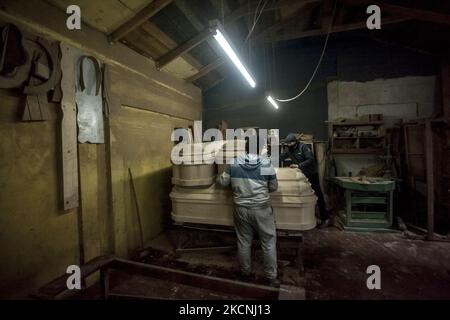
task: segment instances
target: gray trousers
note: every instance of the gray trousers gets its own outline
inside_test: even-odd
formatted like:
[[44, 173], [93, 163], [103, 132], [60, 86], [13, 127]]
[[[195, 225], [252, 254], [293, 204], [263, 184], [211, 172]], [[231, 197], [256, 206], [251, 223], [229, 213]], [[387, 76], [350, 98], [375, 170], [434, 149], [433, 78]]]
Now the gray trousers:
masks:
[[276, 238], [276, 227], [272, 208], [269, 206], [262, 208], [250, 208], [235, 206], [234, 215], [234, 223], [237, 236], [237, 242], [241, 273], [248, 274], [251, 270], [251, 249], [254, 232], [256, 232], [261, 242], [264, 260], [264, 271], [267, 278], [272, 279], [277, 277], [277, 261]]

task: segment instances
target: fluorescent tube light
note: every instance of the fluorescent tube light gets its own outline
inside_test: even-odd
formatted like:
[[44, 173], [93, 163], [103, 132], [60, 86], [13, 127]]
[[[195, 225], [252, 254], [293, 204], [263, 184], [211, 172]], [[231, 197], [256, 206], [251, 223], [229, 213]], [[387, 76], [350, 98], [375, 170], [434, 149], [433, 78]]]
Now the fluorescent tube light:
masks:
[[267, 95], [267, 100], [271, 103], [274, 108], [278, 109], [279, 107], [275, 100], [269, 95], [268, 97]]
[[244, 66], [224, 36], [220, 31], [219, 29], [216, 29], [216, 33], [214, 37], [219, 44], [241, 73], [253, 89], [256, 87], [256, 82]]

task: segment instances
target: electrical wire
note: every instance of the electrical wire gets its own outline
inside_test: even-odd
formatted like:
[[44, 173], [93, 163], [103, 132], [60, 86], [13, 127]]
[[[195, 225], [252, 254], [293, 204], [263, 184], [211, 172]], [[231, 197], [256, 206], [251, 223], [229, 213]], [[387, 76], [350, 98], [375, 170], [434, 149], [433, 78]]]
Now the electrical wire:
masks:
[[268, 0], [265, 0], [265, 1], [260, 10], [259, 15], [258, 13], [258, 9], [262, 0], [260, 0], [255, 11], [254, 17], [253, 24], [249, 31], [248, 35], [246, 37], [242, 46], [246, 43], [252, 34], [264, 10], [264, 9], [268, 2]]
[[224, 10], [224, 0], [221, 0], [221, 10], [222, 20], [222, 24], [225, 28]]
[[[273, 42], [272, 43], [272, 53], [273, 69], [273, 73], [272, 78], [273, 76], [273, 80], [276, 84], [277, 78], [277, 64], [276, 66], [277, 61], [277, 57], [275, 53], [275, 46]], [[273, 89], [271, 88], [270, 88], [271, 90]]]
[[257, 8], [256, 6], [255, 12], [253, 16], [253, 24], [255, 23], [259, 8], [259, 7], [261, 4], [263, 0], [260, 0], [257, 5]]
[[[258, 10], [263, 0], [260, 0], [255, 10], [255, 14], [253, 16], [253, 23], [244, 41], [241, 45], [239, 49], [239, 50], [242, 54], [242, 50], [252, 34], [254, 30], [256, 25], [260, 18], [263, 12], [265, 7], [267, 4], [269, 0], [265, 0], [265, 1], [260, 10], [258, 14]], [[250, 64], [251, 62], [251, 43], [249, 43], [248, 48], [248, 60]], [[250, 19], [250, 14], [249, 16], [249, 21]]]
[[309, 80], [303, 89], [296, 95], [290, 98], [284, 99], [275, 98], [276, 101], [283, 102], [287, 102], [292, 101], [298, 98], [306, 92], [313, 80], [321, 64], [326, 50], [334, 19], [338, 0], [335, 0], [331, 19], [330, 20], [324, 45], [318, 62]]
[[267, 68], [266, 53], [266, 49], [264, 46], [263, 51], [263, 67], [264, 65], [263, 69], [264, 73], [263, 71], [264, 77], [263, 77], [264, 79], [264, 88], [267, 88]]

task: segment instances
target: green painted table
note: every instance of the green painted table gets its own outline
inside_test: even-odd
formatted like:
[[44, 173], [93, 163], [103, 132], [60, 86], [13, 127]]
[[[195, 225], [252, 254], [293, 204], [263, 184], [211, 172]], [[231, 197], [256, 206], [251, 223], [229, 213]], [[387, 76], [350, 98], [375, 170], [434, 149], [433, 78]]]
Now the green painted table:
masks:
[[383, 178], [362, 177], [336, 177], [332, 179], [336, 184], [345, 190], [346, 198], [346, 209], [345, 230], [356, 231], [390, 231], [392, 226], [393, 216], [393, 192], [395, 188], [395, 181]]

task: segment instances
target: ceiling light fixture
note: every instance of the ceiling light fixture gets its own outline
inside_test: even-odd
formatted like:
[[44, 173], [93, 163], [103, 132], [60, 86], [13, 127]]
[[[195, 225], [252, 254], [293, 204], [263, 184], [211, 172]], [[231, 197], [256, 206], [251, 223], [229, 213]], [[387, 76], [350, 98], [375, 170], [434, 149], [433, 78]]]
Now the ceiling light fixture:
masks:
[[250, 85], [253, 88], [257, 87], [256, 86], [256, 82], [249, 72], [247, 70], [229, 43], [222, 32], [217, 28], [215, 33], [213, 36], [227, 55], [231, 60], [240, 72]]
[[266, 98], [275, 109], [278, 109], [279, 107], [275, 100], [271, 97], [273, 96], [268, 95], [267, 98]]

